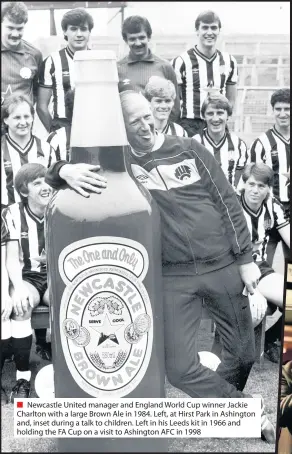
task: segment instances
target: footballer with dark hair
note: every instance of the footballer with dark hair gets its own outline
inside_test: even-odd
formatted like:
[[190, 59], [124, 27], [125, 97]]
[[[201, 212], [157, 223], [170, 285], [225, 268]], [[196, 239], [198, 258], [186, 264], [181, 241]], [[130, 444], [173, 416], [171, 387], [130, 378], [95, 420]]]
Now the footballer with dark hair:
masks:
[[276, 90], [272, 95], [270, 101], [272, 109], [275, 122], [272, 128], [259, 136], [252, 144], [250, 148], [250, 156], [251, 162], [263, 162], [270, 166], [273, 170], [274, 176], [273, 191], [274, 195], [278, 198], [286, 210], [287, 216], [290, 215], [290, 88]]
[[171, 114], [171, 120], [176, 121], [179, 117], [179, 102], [177, 81], [175, 73], [170, 63], [166, 60], [152, 53], [149, 45], [152, 35], [152, 28], [147, 18], [140, 16], [131, 16], [125, 19], [122, 28], [122, 35], [123, 39], [129, 48], [129, 53], [123, 58], [118, 61], [118, 71], [120, 81], [129, 81], [135, 90], [144, 94], [145, 87], [149, 81], [151, 76], [159, 76], [172, 82], [175, 86], [176, 96]]
[[[70, 124], [66, 114], [65, 101], [65, 96], [67, 91], [74, 88], [74, 55], [76, 51], [88, 49], [89, 38], [94, 25], [93, 19], [86, 9], [80, 8], [76, 8], [67, 12], [63, 17], [61, 23], [62, 28], [67, 45], [66, 47], [58, 51], [54, 52], [44, 60], [40, 74], [37, 107], [37, 112], [41, 121], [48, 132], [51, 132]], [[52, 97], [53, 104], [53, 119], [49, 111], [49, 104]]]
[[184, 52], [179, 56], [173, 59], [172, 63], [176, 73], [181, 103], [181, 126], [185, 128], [191, 138], [196, 134], [201, 132], [205, 125], [204, 119], [201, 111], [201, 107], [205, 99], [210, 91], [223, 94], [230, 102], [233, 107], [236, 99], [238, 74], [237, 63], [234, 57], [226, 52], [219, 51], [216, 47], [217, 40], [221, 30], [221, 22], [217, 14], [211, 11], [204, 11], [195, 19], [195, 27], [198, 38], [198, 44], [192, 48]]
[[[34, 163], [29, 163], [22, 166], [15, 177], [15, 187], [21, 198], [21, 202], [15, 203], [2, 211], [2, 224], [5, 228], [6, 232], [3, 239], [6, 247], [6, 268], [11, 285], [5, 292], [7, 301], [9, 294], [12, 300], [12, 310], [10, 318], [10, 331], [12, 350], [16, 367], [16, 382], [10, 393], [10, 401], [14, 402], [14, 398], [28, 398], [30, 394], [30, 385], [31, 373], [29, 365], [29, 361], [32, 339], [31, 315], [33, 310], [41, 301], [49, 306], [48, 294], [44, 228], [44, 216], [46, 207], [52, 195], [52, 190], [45, 182], [46, 169], [42, 164]], [[8, 400], [6, 392], [2, 390], [1, 401]], [[10, 338], [6, 336], [7, 343]]]

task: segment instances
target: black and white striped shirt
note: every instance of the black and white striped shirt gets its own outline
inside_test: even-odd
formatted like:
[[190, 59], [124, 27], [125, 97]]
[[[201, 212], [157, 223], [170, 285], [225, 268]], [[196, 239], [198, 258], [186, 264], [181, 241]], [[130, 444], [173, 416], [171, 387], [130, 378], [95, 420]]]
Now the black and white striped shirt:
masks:
[[53, 53], [45, 59], [42, 65], [39, 78], [39, 87], [51, 88], [53, 92], [52, 96], [53, 102], [53, 118], [66, 118], [65, 105], [65, 94], [70, 89], [74, 89], [75, 85], [74, 78], [74, 60], [73, 62], [74, 55], [68, 46], [67, 47]]
[[71, 127], [63, 127], [57, 130], [50, 133], [47, 139], [47, 142], [50, 146], [51, 153], [50, 156], [48, 167], [55, 162], [60, 160], [64, 160], [69, 161], [70, 159], [70, 137]]
[[193, 138], [206, 147], [220, 164], [225, 175], [230, 184], [235, 188], [236, 188], [242, 171], [248, 159], [247, 147], [244, 141], [232, 132], [226, 131], [220, 142], [216, 144], [212, 139], [208, 133], [207, 128], [205, 128], [202, 134], [196, 134]]
[[233, 85], [237, 83], [238, 77], [238, 70], [237, 63], [234, 57], [227, 53], [216, 50], [212, 57], [208, 58], [198, 50], [197, 45], [195, 47], [183, 53], [172, 61], [172, 64], [176, 74], [178, 85], [180, 84], [182, 92], [181, 117], [191, 119], [198, 118], [202, 119], [201, 112], [202, 105], [211, 87], [224, 95], [226, 94], [226, 85]]
[[290, 185], [287, 176], [290, 172], [290, 140], [286, 139], [273, 127], [263, 134], [252, 143], [249, 152], [251, 162], [263, 162], [273, 169], [274, 175], [273, 194], [282, 202], [288, 202], [290, 199]]
[[164, 134], [168, 135], [172, 135], [180, 137], [188, 137], [188, 135], [184, 128], [180, 125], [171, 121], [168, 121], [166, 125], [161, 132]]
[[23, 273], [31, 271], [38, 272], [42, 272], [46, 270], [46, 265], [39, 262], [36, 258], [43, 255], [45, 251], [44, 218], [39, 218], [32, 212], [27, 204], [21, 203], [16, 203], [3, 210], [2, 215], [2, 220], [6, 225], [8, 230], [7, 241], [19, 241], [19, 258]]
[[2, 169], [1, 178], [1, 205], [7, 206], [20, 201], [20, 196], [14, 188], [14, 179], [17, 172], [24, 164], [31, 163], [40, 163], [47, 167], [49, 163], [50, 149], [50, 145], [33, 135], [31, 137], [26, 146], [22, 148], [10, 137], [9, 132], [1, 137], [1, 171]]
[[255, 261], [267, 261], [267, 247], [271, 230], [274, 226], [278, 230], [288, 225], [289, 225], [289, 220], [285, 219], [284, 211], [282, 206], [275, 197], [269, 197], [269, 199], [263, 203], [256, 213], [250, 209], [245, 200], [244, 193], [240, 197], [240, 202], [242, 206], [243, 210], [251, 236], [253, 251], [253, 257]]

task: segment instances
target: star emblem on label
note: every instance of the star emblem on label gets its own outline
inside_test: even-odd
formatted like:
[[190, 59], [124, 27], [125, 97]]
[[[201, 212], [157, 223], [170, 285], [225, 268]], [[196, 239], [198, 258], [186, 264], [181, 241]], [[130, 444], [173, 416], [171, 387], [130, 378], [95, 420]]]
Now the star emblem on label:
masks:
[[119, 344], [118, 338], [117, 337], [116, 332], [122, 328], [123, 328], [124, 324], [123, 322], [121, 323], [115, 324], [111, 323], [111, 322], [107, 314], [106, 314], [104, 318], [104, 320], [102, 326], [90, 326], [90, 328], [96, 331], [100, 336], [98, 343], [98, 346], [107, 340], [112, 341], [118, 344]]

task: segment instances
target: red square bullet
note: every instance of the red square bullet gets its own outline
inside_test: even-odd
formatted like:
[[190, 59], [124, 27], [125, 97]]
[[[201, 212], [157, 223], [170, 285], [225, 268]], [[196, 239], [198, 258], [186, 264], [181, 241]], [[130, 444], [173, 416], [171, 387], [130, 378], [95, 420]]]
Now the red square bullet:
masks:
[[23, 402], [17, 402], [17, 408], [23, 408]]

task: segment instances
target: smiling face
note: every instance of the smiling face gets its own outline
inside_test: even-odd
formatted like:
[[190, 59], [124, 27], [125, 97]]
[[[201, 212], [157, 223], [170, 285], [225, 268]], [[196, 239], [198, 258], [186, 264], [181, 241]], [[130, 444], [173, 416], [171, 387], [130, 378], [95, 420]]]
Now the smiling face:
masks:
[[27, 184], [27, 194], [22, 194], [27, 197], [27, 199], [29, 206], [37, 206], [41, 208], [45, 208], [49, 201], [52, 194], [52, 189], [45, 181], [45, 177], [39, 177]]
[[280, 129], [285, 129], [289, 127], [290, 125], [290, 104], [283, 102], [276, 102], [274, 106], [273, 111], [276, 126]]
[[251, 208], [258, 209], [266, 198], [270, 191], [270, 187], [266, 184], [261, 181], [256, 179], [252, 174], [244, 184], [244, 196], [247, 203], [250, 207]]
[[31, 112], [31, 109], [28, 103], [24, 101], [16, 105], [11, 111], [10, 115], [4, 119], [4, 123], [8, 126], [8, 130], [10, 134], [13, 138], [23, 138], [30, 134], [32, 127], [34, 118]]
[[174, 100], [170, 97], [158, 97], [154, 96], [151, 100], [150, 103], [151, 110], [155, 119], [160, 120], [158, 121], [168, 120], [169, 117], [172, 109], [174, 105]]
[[151, 152], [155, 142], [155, 131], [154, 120], [148, 101], [141, 95], [134, 93], [127, 96], [127, 98], [122, 101], [122, 106], [127, 136], [129, 143], [135, 151], [141, 154], [146, 154]]
[[67, 38], [69, 48], [74, 52], [80, 50], [86, 50], [88, 43], [90, 35], [90, 32], [89, 27], [87, 23], [82, 24], [84, 25], [68, 25], [67, 29], [68, 30], [64, 31], [64, 34]]
[[213, 47], [215, 47], [220, 31], [219, 25], [218, 22], [208, 23], [200, 22], [199, 29], [198, 27], [197, 33], [199, 41], [199, 44], [204, 48], [209, 49]]
[[204, 114], [204, 118], [207, 124], [207, 128], [209, 133], [214, 134], [224, 134], [225, 132], [228, 118], [228, 114], [226, 110], [222, 108], [217, 108], [211, 104], [209, 104], [206, 109]]
[[150, 40], [147, 35], [146, 31], [142, 28], [139, 33], [127, 33], [126, 41], [129, 47], [131, 57], [137, 59], [141, 59], [147, 56], [148, 54], [149, 46], [149, 42]]

